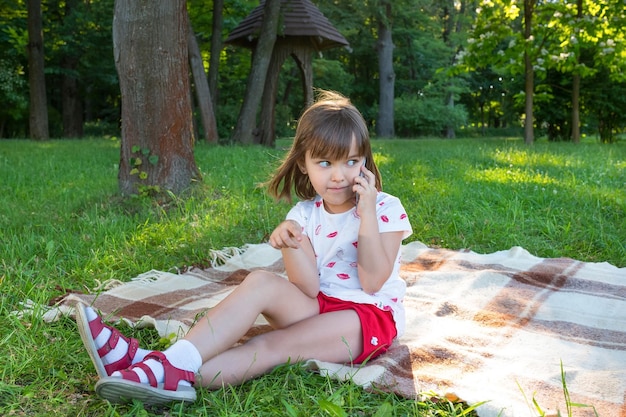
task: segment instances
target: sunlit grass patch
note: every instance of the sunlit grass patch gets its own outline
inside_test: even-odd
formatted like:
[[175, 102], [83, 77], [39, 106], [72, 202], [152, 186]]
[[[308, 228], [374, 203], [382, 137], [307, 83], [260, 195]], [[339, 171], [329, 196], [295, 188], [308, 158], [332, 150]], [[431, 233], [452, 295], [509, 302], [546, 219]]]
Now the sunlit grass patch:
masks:
[[507, 167], [490, 168], [486, 169], [471, 170], [466, 173], [466, 179], [472, 181], [481, 180], [493, 183], [500, 183], [510, 185], [532, 185], [535, 190], [541, 189], [543, 192], [547, 186], [558, 184], [557, 180], [549, 177], [543, 172], [532, 171], [527, 169], [521, 169], [511, 165]]

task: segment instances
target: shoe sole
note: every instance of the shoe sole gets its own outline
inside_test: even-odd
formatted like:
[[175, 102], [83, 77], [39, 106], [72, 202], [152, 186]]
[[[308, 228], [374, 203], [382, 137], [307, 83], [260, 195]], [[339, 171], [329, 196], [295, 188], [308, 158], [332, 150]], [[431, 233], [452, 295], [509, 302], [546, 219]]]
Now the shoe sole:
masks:
[[112, 403], [122, 404], [130, 402], [134, 399], [140, 401], [146, 405], [160, 405], [172, 402], [194, 402], [196, 399], [196, 392], [193, 387], [179, 386], [177, 391], [172, 391], [163, 389], [163, 384], [159, 384], [156, 388], [149, 385], [114, 377], [106, 377], [100, 379], [95, 386], [95, 392], [102, 398], [107, 400]]
[[76, 314], [76, 322], [81, 339], [89, 355], [98, 375], [100, 378], [107, 377], [108, 375], [105, 369], [104, 364], [98, 354], [91, 332], [89, 325], [89, 322], [85, 308], [85, 305], [78, 302], [75, 308]]

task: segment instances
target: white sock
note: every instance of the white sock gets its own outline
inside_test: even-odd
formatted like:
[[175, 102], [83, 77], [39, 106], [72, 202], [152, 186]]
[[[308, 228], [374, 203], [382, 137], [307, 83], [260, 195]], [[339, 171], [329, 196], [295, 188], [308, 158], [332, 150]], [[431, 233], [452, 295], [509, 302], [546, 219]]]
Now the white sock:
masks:
[[[197, 348], [189, 341], [183, 339], [179, 340], [166, 350], [163, 353], [173, 366], [180, 369], [196, 373], [200, 368], [202, 364], [202, 358]], [[160, 361], [149, 359], [144, 362], [152, 371], [158, 384], [164, 382], [164, 369]], [[137, 375], [142, 383], [148, 383], [148, 378], [144, 371], [139, 368], [132, 369]], [[187, 381], [181, 380], [178, 385], [190, 386], [191, 384]], [[121, 376], [120, 372], [116, 372], [111, 375], [116, 378]]]
[[[128, 348], [128, 343], [120, 337], [116, 346], [101, 359], [105, 365], [116, 362], [126, 355]], [[111, 335], [111, 330], [105, 327], [94, 340], [97, 349], [99, 349], [107, 343]], [[138, 349], [132, 361], [133, 364], [142, 361], [144, 358], [150, 351], [145, 349], [138, 348]], [[85, 309], [88, 321], [91, 322], [99, 317], [95, 310], [88, 306]]]

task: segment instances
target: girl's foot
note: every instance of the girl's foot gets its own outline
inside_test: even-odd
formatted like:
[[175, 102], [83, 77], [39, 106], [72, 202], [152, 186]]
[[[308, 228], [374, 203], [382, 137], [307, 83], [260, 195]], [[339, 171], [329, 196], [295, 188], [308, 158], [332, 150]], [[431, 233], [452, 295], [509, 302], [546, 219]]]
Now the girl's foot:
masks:
[[113, 376], [100, 379], [95, 386], [96, 393], [101, 397], [115, 403], [124, 403], [136, 399], [147, 405], [155, 405], [178, 401], [192, 402], [196, 400], [196, 392], [192, 385], [195, 381], [195, 375], [192, 371], [180, 369], [171, 364], [163, 352], [151, 352], [146, 357], [144, 361], [140, 362], [126, 370], [116, 372]]
[[109, 376], [117, 371], [122, 370], [143, 359], [149, 351], [139, 348], [139, 342], [135, 339], [125, 337], [115, 328], [105, 324], [93, 308], [86, 306], [79, 302], [76, 306], [76, 321], [81, 338], [93, 363], [100, 378]]

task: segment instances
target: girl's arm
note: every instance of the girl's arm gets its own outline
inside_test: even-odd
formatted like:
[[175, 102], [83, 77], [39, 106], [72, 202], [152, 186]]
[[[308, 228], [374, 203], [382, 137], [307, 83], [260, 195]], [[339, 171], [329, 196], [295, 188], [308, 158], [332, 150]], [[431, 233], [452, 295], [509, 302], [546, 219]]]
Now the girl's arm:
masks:
[[357, 256], [359, 281], [364, 291], [369, 294], [377, 293], [392, 273], [396, 259], [403, 237], [403, 231], [380, 233], [378, 225], [376, 197], [377, 193], [374, 174], [368, 170], [362, 168], [364, 176], [356, 179], [355, 191], [359, 193], [360, 197], [358, 202], [357, 209], [361, 222], [358, 235]]
[[309, 239], [302, 235], [302, 228], [298, 223], [292, 220], [287, 220], [278, 225], [270, 237], [269, 243], [275, 248], [281, 250], [286, 271], [289, 281], [295, 285], [306, 295], [312, 298], [317, 297], [320, 287], [319, 276], [314, 252]]
[[358, 273], [361, 286], [366, 293], [373, 294], [380, 290], [393, 271], [395, 261], [402, 241], [403, 235], [402, 231], [397, 232], [379, 233], [377, 224], [374, 233], [364, 229], [362, 224], [358, 240]]

